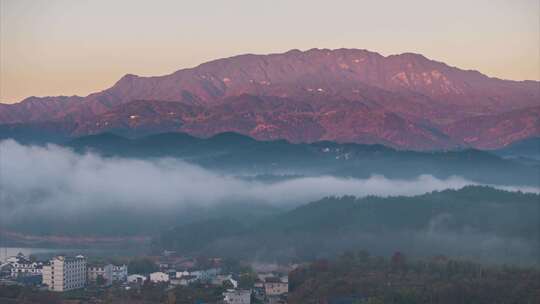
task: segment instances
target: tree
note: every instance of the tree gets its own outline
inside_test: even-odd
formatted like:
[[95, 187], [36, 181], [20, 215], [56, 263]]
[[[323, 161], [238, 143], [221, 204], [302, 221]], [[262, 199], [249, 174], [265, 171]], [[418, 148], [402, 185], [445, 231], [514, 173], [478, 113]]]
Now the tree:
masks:
[[107, 280], [101, 275], [98, 275], [96, 279], [96, 285], [101, 286], [103, 286], [107, 284]]
[[174, 291], [169, 291], [167, 295], [167, 304], [176, 304], [176, 295]]
[[245, 273], [241, 274], [238, 278], [238, 287], [242, 289], [251, 289], [255, 283], [257, 279], [257, 275], [253, 272], [252, 271]]
[[128, 264], [128, 270], [130, 274], [149, 274], [149, 273], [157, 271], [159, 268], [153, 261], [147, 258], [140, 258], [142, 259], [137, 259], [131, 260]]

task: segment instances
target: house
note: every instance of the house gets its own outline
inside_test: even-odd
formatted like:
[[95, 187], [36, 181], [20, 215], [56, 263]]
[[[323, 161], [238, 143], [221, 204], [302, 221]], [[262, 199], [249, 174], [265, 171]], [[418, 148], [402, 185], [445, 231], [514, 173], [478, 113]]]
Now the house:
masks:
[[143, 284], [147, 279], [147, 277], [139, 274], [132, 274], [127, 277], [127, 282], [131, 284]]
[[156, 283], [169, 282], [170, 279], [168, 274], [163, 272], [155, 272], [150, 274], [150, 281], [154, 283]]
[[175, 285], [176, 286], [180, 285], [182, 286], [186, 286], [196, 281], [198, 279], [194, 276], [190, 275], [190, 273], [189, 272], [184, 270], [185, 271], [171, 271], [169, 272], [170, 280], [171, 285]]
[[127, 279], [128, 273], [128, 269], [127, 265], [123, 264], [125, 265], [112, 265], [112, 281], [115, 282], [125, 282]]
[[264, 284], [265, 294], [268, 296], [277, 296], [282, 295], [288, 293], [288, 279], [287, 277], [287, 282], [283, 282], [280, 278], [273, 277], [275, 278], [267, 278], [265, 283]]
[[128, 274], [126, 265], [101, 264], [95, 264], [88, 267], [88, 282], [97, 282], [98, 277], [104, 278], [106, 285], [110, 285], [114, 282], [125, 282], [127, 278], [127, 274]]
[[179, 278], [178, 277], [170, 280], [172, 286], [173, 285], [178, 286], [178, 285], [183, 286], [187, 286], [198, 281], [197, 277], [192, 275], [185, 275]]
[[11, 266], [11, 277], [14, 278], [21, 276], [42, 276], [42, 270], [43, 264], [39, 262], [32, 261], [21, 253], [20, 252], [17, 256], [13, 257], [9, 257], [6, 262]]
[[198, 270], [190, 272], [190, 275], [196, 276], [199, 281], [208, 282], [210, 281], [221, 272], [221, 269], [217, 268], [209, 268], [211, 269], [202, 270]]
[[221, 286], [227, 281], [231, 283], [231, 284], [234, 288], [238, 288], [238, 282], [234, 279], [233, 279], [232, 275], [228, 274], [230, 275], [218, 275], [211, 280], [211, 284], [214, 285]]
[[112, 264], [95, 264], [88, 266], [87, 272], [88, 280], [89, 282], [93, 282], [94, 283], [98, 282], [99, 278], [105, 280], [105, 285], [111, 285], [112, 283]]
[[190, 275], [191, 274], [187, 271], [185, 270], [183, 271], [177, 271], [175, 275], [176, 278], [181, 278], [181, 277]]
[[223, 293], [224, 303], [231, 304], [250, 304], [251, 302], [251, 291], [249, 290], [227, 290], [227, 291]]
[[47, 285], [49, 290], [62, 292], [65, 291], [82, 288], [86, 285], [87, 277], [86, 257], [79, 255], [75, 257], [58, 256], [50, 260], [48, 265], [43, 266], [43, 284]]

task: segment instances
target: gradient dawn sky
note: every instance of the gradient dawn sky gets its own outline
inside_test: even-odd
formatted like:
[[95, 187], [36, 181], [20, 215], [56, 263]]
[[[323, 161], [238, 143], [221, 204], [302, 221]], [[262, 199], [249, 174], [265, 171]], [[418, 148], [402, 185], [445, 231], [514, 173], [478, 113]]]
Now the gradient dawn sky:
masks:
[[68, 95], [84, 95], [110, 87], [124, 74], [129, 73], [145, 76], [167, 74], [182, 68], [192, 67], [209, 60], [245, 53], [265, 54], [286, 51], [290, 49], [331, 48], [364, 48], [386, 55], [407, 52], [421, 53], [430, 58], [466, 69], [476, 69], [490, 76], [515, 80], [540, 79], [540, 0], [454, 0], [450, 1], [416, 0], [401, 1], [377, 0], [324, 1], [312, 0], [197, 0], [189, 1], [79, 0], [0, 0], [0, 39], [0, 102], [13, 103], [29, 96]]

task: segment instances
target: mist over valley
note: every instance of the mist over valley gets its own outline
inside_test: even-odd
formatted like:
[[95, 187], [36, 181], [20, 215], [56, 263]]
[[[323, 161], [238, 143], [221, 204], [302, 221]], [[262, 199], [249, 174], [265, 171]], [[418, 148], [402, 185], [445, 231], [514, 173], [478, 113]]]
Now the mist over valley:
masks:
[[[134, 140], [105, 134], [73, 140], [63, 145], [51, 144], [40, 145], [22, 144], [10, 139], [0, 142], [0, 176], [2, 183], [2, 224], [8, 232], [45, 237], [39, 243], [54, 245], [51, 236], [73, 238], [142, 237], [150, 241], [147, 246], [191, 254], [212, 254], [270, 261], [289, 261], [333, 256], [347, 250], [366, 248], [377, 254], [387, 255], [399, 249], [416, 257], [443, 254], [492, 263], [537, 264], [538, 250], [537, 224], [540, 219], [539, 189], [534, 183], [510, 178], [507, 173], [534, 171], [535, 167], [480, 151], [420, 152], [399, 151], [379, 146], [320, 143], [306, 145], [283, 142], [261, 142], [233, 134], [223, 134], [210, 139], [200, 139], [172, 134], [157, 135]], [[497, 166], [507, 168], [497, 177], [489, 176]], [[418, 170], [400, 171], [413, 164], [419, 164]], [[22, 240], [10, 237], [14, 245]], [[475, 165], [474, 171], [468, 169], [472, 161]], [[281, 149], [282, 153], [273, 153], [274, 149]]]

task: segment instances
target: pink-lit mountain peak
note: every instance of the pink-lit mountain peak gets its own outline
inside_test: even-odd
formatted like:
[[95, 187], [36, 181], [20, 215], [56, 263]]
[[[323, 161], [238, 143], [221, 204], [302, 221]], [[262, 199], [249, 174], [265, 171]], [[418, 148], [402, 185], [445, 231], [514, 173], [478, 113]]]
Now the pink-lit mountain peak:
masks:
[[370, 51], [353, 49], [312, 49], [304, 52], [294, 50], [281, 54], [259, 55], [248, 54], [217, 60], [202, 64], [194, 68], [180, 70], [172, 74], [158, 77], [139, 77], [129, 74], [123, 77], [112, 89], [119, 93], [129, 95], [130, 99], [155, 99], [190, 102], [215, 103], [221, 98], [246, 93], [262, 93], [277, 94], [275, 87], [292, 85], [321, 92], [331, 90], [336, 83], [353, 87], [357, 85], [368, 85], [391, 91], [409, 90], [430, 96], [478, 94], [479, 90], [498, 90], [501, 80], [490, 78], [475, 71], [464, 71], [413, 53], [385, 56]]
[[[502, 130], [497, 117], [519, 119], [528, 112], [519, 110], [540, 106], [540, 84], [535, 81], [518, 82], [491, 78], [476, 71], [462, 70], [414, 53], [385, 56], [365, 50], [351, 49], [312, 49], [306, 51], [292, 50], [282, 54], [259, 55], [247, 54], [211, 61], [192, 68], [182, 69], [168, 75], [152, 77], [141, 77], [131, 74], [125, 75], [110, 88], [84, 97], [58, 97], [30, 98], [18, 104], [0, 106], [0, 123], [26, 123], [40, 121], [67, 121], [77, 126], [71, 131], [75, 136], [105, 131], [113, 125], [117, 128], [149, 128], [156, 132], [162, 129], [169, 131], [184, 131], [203, 136], [225, 131], [235, 131], [263, 139], [283, 138], [296, 142], [322, 140], [381, 143], [410, 148], [447, 147], [472, 143], [479, 147], [486, 141], [492, 147], [535, 135], [538, 131], [536, 120], [529, 115], [522, 127]], [[489, 138], [475, 138], [473, 142], [460, 127], [459, 121], [467, 119], [468, 124], [482, 121], [481, 127], [494, 130], [477, 132]], [[151, 107], [155, 108], [159, 102], [173, 102], [159, 106], [159, 111], [135, 113], [147, 101], [153, 101]], [[504, 133], [505, 139], [498, 141], [493, 138]], [[514, 110], [512, 115], [501, 115]], [[129, 119], [133, 115], [138, 119]], [[479, 116], [483, 119], [472, 119]]]

